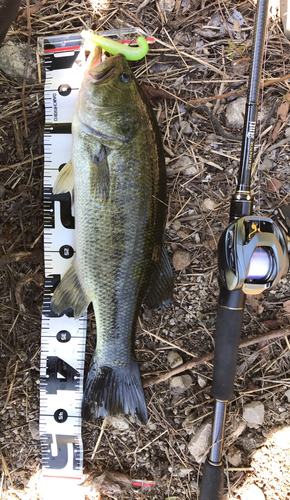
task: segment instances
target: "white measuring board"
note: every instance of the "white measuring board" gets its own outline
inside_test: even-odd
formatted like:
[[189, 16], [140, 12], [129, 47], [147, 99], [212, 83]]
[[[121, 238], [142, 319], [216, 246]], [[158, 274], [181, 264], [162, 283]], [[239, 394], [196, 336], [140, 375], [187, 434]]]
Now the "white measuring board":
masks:
[[56, 500], [67, 495], [73, 500], [84, 499], [84, 488], [76, 486], [83, 481], [83, 449], [81, 435], [81, 408], [82, 402], [86, 331], [86, 315], [77, 320], [74, 319], [72, 310], [67, 310], [59, 317], [51, 310], [50, 303], [52, 293], [63, 275], [71, 264], [74, 253], [74, 216], [71, 192], [53, 196], [52, 189], [59, 171], [71, 158], [71, 123], [77, 100], [78, 92], [83, 76], [81, 38], [78, 34], [44, 38], [39, 40], [44, 55], [46, 76], [44, 93], [45, 105], [44, 150], [44, 241], [45, 283], [41, 338], [40, 385], [40, 436], [42, 452], [42, 477], [40, 487], [42, 497]]

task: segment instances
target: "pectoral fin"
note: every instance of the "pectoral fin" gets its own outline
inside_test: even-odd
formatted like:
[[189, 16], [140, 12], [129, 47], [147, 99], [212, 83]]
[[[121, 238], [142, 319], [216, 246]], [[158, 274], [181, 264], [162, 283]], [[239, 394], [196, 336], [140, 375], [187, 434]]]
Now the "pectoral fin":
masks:
[[93, 157], [91, 161], [90, 168], [90, 190], [92, 195], [96, 201], [101, 202], [105, 202], [108, 200], [110, 188], [110, 177], [108, 164], [107, 160], [107, 156], [106, 147], [102, 146], [98, 154]]
[[69, 191], [72, 191], [74, 186], [74, 179], [73, 166], [71, 161], [69, 161], [61, 170], [58, 175], [54, 185], [53, 188], [53, 194], [58, 194], [65, 193]]
[[55, 290], [51, 300], [51, 307], [54, 312], [59, 315], [65, 310], [69, 308], [74, 308], [74, 315], [75, 319], [79, 318], [84, 313], [88, 306], [91, 301], [83, 288], [79, 278], [77, 274], [76, 269], [75, 262], [73, 262], [71, 266], [65, 274]]
[[164, 305], [169, 305], [173, 298], [173, 288], [174, 284], [173, 279], [173, 275], [171, 267], [165, 247], [163, 245], [160, 257], [155, 271], [153, 280], [148, 290], [146, 297], [144, 301], [149, 308], [156, 309]]

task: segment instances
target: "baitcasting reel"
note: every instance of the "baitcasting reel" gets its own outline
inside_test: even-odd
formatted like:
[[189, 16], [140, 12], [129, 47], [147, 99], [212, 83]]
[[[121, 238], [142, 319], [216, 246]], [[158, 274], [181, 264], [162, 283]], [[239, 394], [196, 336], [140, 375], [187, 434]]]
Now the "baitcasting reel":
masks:
[[231, 223], [224, 232], [219, 242], [219, 252], [218, 263], [221, 281], [228, 290], [233, 290], [242, 289], [245, 294], [258, 294], [267, 289], [274, 287], [282, 276], [287, 273], [289, 265], [289, 261], [286, 235], [275, 222], [270, 219], [265, 217], [249, 216], [245, 216]]

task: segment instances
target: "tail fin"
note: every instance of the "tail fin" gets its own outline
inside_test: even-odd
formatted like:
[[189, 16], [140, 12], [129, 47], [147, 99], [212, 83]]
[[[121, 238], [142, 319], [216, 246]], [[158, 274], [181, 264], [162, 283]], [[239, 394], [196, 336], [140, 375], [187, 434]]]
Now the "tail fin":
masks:
[[121, 367], [112, 365], [108, 366], [104, 365], [100, 366], [97, 359], [93, 357], [87, 378], [84, 391], [82, 411], [84, 420], [89, 421], [93, 421], [100, 417], [104, 418], [109, 415], [124, 414], [130, 414], [140, 423], [147, 423], [148, 417], [146, 404], [138, 365], [137, 361], [131, 361], [129, 365]]

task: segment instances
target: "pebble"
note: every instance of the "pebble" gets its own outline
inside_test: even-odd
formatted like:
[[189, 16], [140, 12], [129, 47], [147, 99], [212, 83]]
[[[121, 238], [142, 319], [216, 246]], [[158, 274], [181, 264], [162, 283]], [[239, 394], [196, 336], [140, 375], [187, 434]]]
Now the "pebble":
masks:
[[240, 493], [241, 499], [242, 500], [265, 500], [265, 497], [263, 492], [259, 487], [254, 484], [250, 484], [243, 492]]
[[177, 78], [173, 84], [173, 86], [175, 89], [179, 89], [183, 83], [184, 78], [185, 77], [181, 76]]
[[284, 394], [287, 398], [288, 402], [290, 402], [290, 389], [288, 389]]
[[168, 363], [171, 369], [175, 368], [183, 364], [183, 360], [181, 356], [176, 352], [174, 351], [170, 351], [168, 354]]
[[173, 11], [175, 6], [176, 0], [159, 0], [159, 4], [161, 11], [171, 12]]
[[228, 451], [227, 454], [227, 459], [230, 464], [235, 467], [237, 467], [241, 464], [242, 460], [242, 452], [235, 446], [231, 446]]
[[[243, 128], [244, 124], [245, 106], [247, 97], [239, 97], [227, 105], [226, 114], [225, 119], [226, 117], [226, 126], [230, 129], [239, 129]], [[268, 109], [264, 106], [258, 114], [258, 121], [262, 121], [267, 115]]]
[[189, 122], [187, 121], [181, 121], [180, 126], [180, 132], [181, 134], [190, 135], [192, 132], [192, 128]]
[[129, 424], [126, 419], [125, 416], [121, 415], [117, 415], [115, 416], [108, 416], [107, 419], [107, 425], [109, 425], [114, 429], [113, 432], [114, 434], [114, 430], [118, 432], [120, 432], [127, 431], [129, 428]]
[[30, 421], [28, 425], [30, 430], [31, 434], [33, 440], [38, 440], [40, 439], [39, 430], [39, 423], [34, 420], [32, 421]]
[[268, 156], [265, 156], [259, 168], [263, 171], [268, 171], [272, 169], [274, 165], [273, 159], [272, 161]]
[[181, 224], [180, 219], [179, 221], [178, 219], [174, 221], [172, 225], [172, 227], [174, 230], [175, 231], [179, 231], [181, 227]]
[[244, 406], [243, 415], [243, 417], [247, 423], [248, 427], [253, 428], [258, 428], [263, 424], [264, 420], [264, 415], [265, 411], [263, 403], [259, 401], [253, 401], [253, 402]]
[[[10, 77], [14, 79], [23, 81], [25, 70], [27, 50], [27, 45], [23, 43], [15, 43], [9, 40], [0, 48], [0, 69], [6, 74]], [[31, 51], [27, 68], [27, 81], [33, 82], [37, 82], [37, 68], [36, 57], [35, 52]]]
[[191, 467], [181, 467], [181, 468], [176, 470], [176, 469], [177, 468], [169, 466], [171, 467], [168, 467], [168, 471], [174, 475], [175, 476], [179, 476], [177, 477], [183, 478], [187, 476], [187, 475], [193, 471], [193, 468]]
[[7, 194], [5, 187], [0, 185], [0, 200], [4, 200], [6, 196], [6, 192]]
[[198, 428], [196, 432], [192, 437], [188, 445], [189, 451], [198, 463], [202, 462], [205, 460], [211, 444], [212, 422], [206, 421]]
[[183, 171], [183, 175], [190, 177], [191, 177], [197, 174], [198, 172], [199, 174], [199, 169], [197, 165], [193, 165], [191, 166], [185, 170]]
[[216, 205], [214, 201], [209, 198], [205, 198], [202, 203], [202, 209], [205, 211], [209, 211], [214, 210], [214, 209]]
[[181, 270], [189, 266], [191, 262], [191, 256], [189, 252], [185, 251], [177, 250], [173, 255], [173, 266], [175, 270]]
[[172, 378], [170, 382], [170, 387], [172, 395], [173, 394], [180, 394], [186, 391], [192, 384], [192, 379], [190, 375], [184, 374], [186, 375], [177, 376]]
[[197, 380], [198, 384], [202, 389], [206, 387], [207, 383], [207, 379], [204, 377], [200, 375], [198, 375]]

